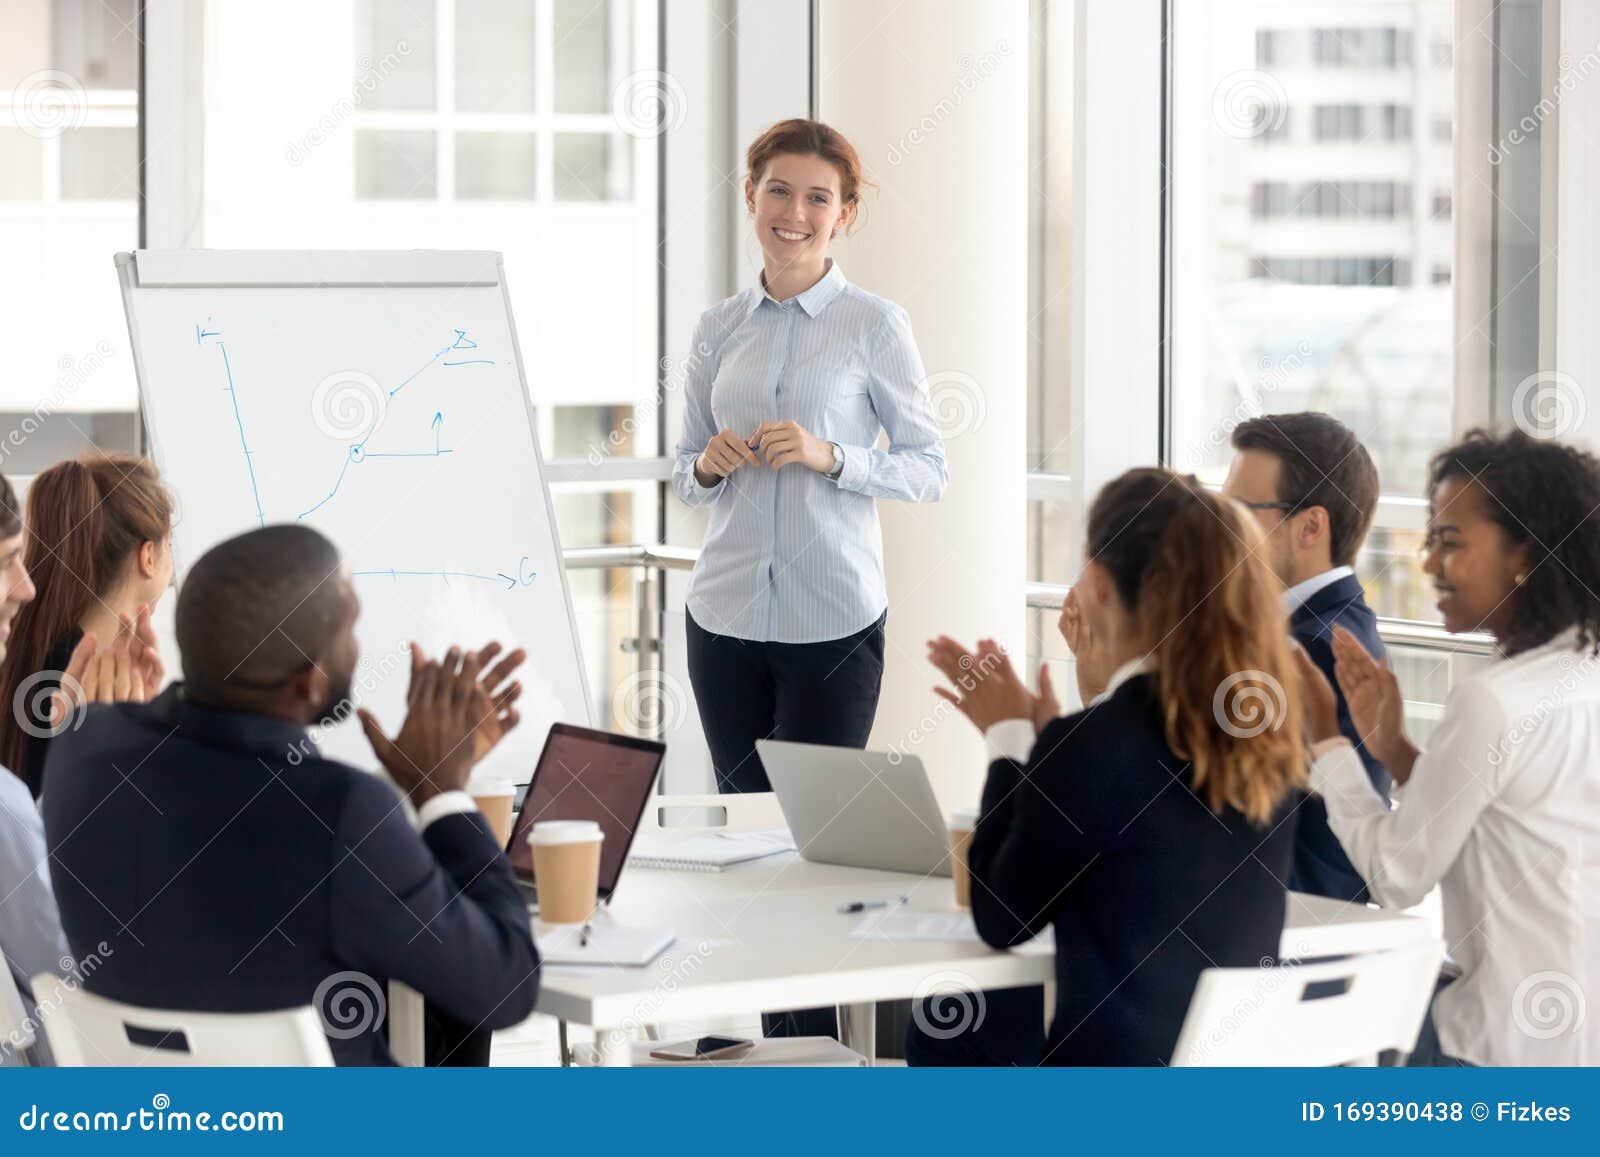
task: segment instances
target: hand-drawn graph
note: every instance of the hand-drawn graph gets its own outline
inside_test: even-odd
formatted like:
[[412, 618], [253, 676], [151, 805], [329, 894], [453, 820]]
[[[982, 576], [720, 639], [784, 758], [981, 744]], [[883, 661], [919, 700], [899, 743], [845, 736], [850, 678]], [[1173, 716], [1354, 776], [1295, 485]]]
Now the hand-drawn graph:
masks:
[[[493, 358], [469, 356], [479, 347], [466, 330], [456, 328], [450, 342], [438, 348], [428, 360], [386, 392], [365, 374], [347, 374], [342, 380], [363, 380], [372, 384], [377, 402], [371, 421], [346, 448], [336, 477], [325, 495], [294, 513], [295, 521], [304, 520], [336, 499], [351, 467], [376, 459], [438, 458], [455, 452], [443, 444], [444, 409], [435, 409], [428, 427], [433, 433], [433, 448], [374, 450], [367, 445], [385, 423], [392, 400], [432, 367], [450, 368], [496, 364]], [[223, 331], [211, 327], [211, 317], [195, 326], [196, 345], [217, 349], [224, 380], [223, 391], [228, 394], [249, 481], [257, 524], [264, 527], [267, 518], [250, 446], [237, 386]], [[444, 568], [434, 569], [383, 567], [352, 569], [351, 577], [388, 576], [392, 579], [419, 577], [477, 580], [504, 585], [508, 591], [532, 585], [538, 575], [527, 556], [522, 556], [509, 574], [502, 569], [491, 573]], [[339, 384], [340, 375], [332, 375], [324, 381]]]

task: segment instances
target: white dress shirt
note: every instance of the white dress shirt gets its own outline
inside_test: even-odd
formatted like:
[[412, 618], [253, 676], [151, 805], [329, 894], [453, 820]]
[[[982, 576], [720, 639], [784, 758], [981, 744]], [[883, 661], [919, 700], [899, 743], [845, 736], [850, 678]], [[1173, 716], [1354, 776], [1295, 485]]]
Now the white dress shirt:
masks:
[[[35, 1019], [30, 979], [46, 971], [64, 977], [74, 969], [51, 885], [44, 829], [41, 816], [25, 783], [7, 769], [0, 766], [0, 947], [22, 994], [26, 1014]], [[4, 1037], [0, 1035], [0, 1066], [20, 1065], [20, 1058]], [[40, 1047], [41, 1059], [49, 1059], [48, 1048]], [[37, 1035], [43, 1046], [43, 1031]]]
[[[685, 376], [683, 432], [675, 451], [674, 489], [686, 504], [711, 506], [706, 537], [686, 594], [687, 607], [698, 626], [713, 634], [760, 642], [811, 643], [843, 638], [871, 626], [885, 611], [887, 600], [876, 498], [928, 503], [940, 499], [948, 480], [947, 465], [921, 362], [905, 309], [850, 284], [833, 263], [820, 280], [798, 296], [779, 302], [757, 285], [711, 308], [700, 318]], [[844, 467], [836, 481], [795, 463], [775, 472], [762, 462], [741, 467], [709, 488], [700, 486], [693, 464], [721, 428], [746, 436], [767, 420], [792, 420], [842, 450]], [[876, 447], [883, 432], [890, 438], [887, 451]]]
[[1282, 603], [1285, 613], [1291, 616], [1297, 611], [1319, 591], [1345, 577], [1354, 575], [1354, 569], [1346, 565], [1335, 567], [1287, 588], [1282, 594]]
[[1600, 1065], [1600, 660], [1576, 650], [1570, 632], [1543, 646], [1497, 661], [1457, 683], [1392, 812], [1375, 792], [1352, 746], [1341, 737], [1315, 747], [1311, 782], [1325, 799], [1331, 827], [1376, 901], [1388, 907], [1413, 907], [1438, 883], [1442, 892], [1445, 937], [1463, 975], [1435, 1000], [1434, 1015], [1443, 1051], [1462, 1060], [1487, 1065]]

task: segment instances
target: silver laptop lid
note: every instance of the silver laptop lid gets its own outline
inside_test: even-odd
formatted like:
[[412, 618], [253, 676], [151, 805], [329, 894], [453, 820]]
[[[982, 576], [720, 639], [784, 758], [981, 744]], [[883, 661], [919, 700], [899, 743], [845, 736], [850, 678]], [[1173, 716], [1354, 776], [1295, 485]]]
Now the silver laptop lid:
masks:
[[947, 827], [923, 766], [915, 756], [763, 739], [755, 745], [802, 857], [814, 862], [948, 877], [951, 873]]

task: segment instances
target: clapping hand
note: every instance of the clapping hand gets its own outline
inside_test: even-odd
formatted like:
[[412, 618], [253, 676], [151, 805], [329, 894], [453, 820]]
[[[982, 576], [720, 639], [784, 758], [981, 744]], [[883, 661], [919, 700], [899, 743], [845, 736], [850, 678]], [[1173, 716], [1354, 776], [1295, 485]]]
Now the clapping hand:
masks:
[[151, 621], [149, 604], [141, 604], [134, 617], [119, 615], [121, 626], [109, 647], [101, 649], [93, 632], [85, 631], [72, 653], [50, 706], [50, 727], [58, 731], [73, 713], [89, 703], [146, 702], [159, 691], [165, 680], [165, 670]]
[[1367, 750], [1387, 768], [1398, 782], [1405, 783], [1419, 752], [1404, 733], [1404, 698], [1392, 669], [1385, 663], [1381, 664], [1370, 655], [1352, 633], [1342, 627], [1335, 627], [1332, 642], [1335, 661], [1335, 674], [1356, 730]]
[[397, 785], [418, 807], [438, 794], [463, 788], [473, 762], [472, 734], [477, 721], [487, 712], [489, 703], [478, 682], [480, 670], [477, 654], [452, 647], [441, 661], [427, 660], [418, 645], [412, 644], [412, 663], [407, 715], [398, 734], [391, 740], [368, 709], [358, 708], [357, 715], [375, 754]]
[[475, 654], [478, 666], [483, 672], [478, 682], [479, 696], [476, 706], [480, 712], [473, 733], [473, 764], [480, 762], [521, 719], [513, 705], [523, 690], [520, 682], [508, 682], [512, 673], [526, 660], [526, 651], [521, 648], [512, 651], [493, 666], [488, 666], [503, 649], [500, 643], [492, 642]]
[[1031, 694], [1016, 673], [1005, 651], [992, 639], [981, 640], [974, 655], [946, 635], [929, 642], [928, 659], [959, 691], [935, 686], [935, 693], [952, 704], [984, 732], [996, 722], [1011, 719], [1028, 719], [1038, 729], [1061, 713], [1047, 669], [1041, 664], [1038, 695]]

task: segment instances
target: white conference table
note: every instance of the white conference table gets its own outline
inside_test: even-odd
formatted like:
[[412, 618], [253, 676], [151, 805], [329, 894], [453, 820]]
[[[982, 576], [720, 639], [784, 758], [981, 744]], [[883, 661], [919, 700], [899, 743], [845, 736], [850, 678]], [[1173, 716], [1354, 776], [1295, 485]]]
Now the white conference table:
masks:
[[[595, 1029], [596, 1055], [601, 1064], [628, 1064], [630, 1031], [662, 1022], [820, 1006], [839, 1006], [842, 1041], [873, 1061], [875, 1002], [928, 994], [931, 980], [940, 992], [1013, 987], [1054, 981], [1054, 949], [1048, 939], [1001, 952], [974, 941], [895, 941], [851, 938], [863, 915], [838, 913], [842, 902], [907, 895], [906, 911], [956, 912], [950, 879], [811, 863], [790, 852], [711, 874], [626, 867], [608, 911], [620, 925], [670, 927], [677, 940], [646, 967], [543, 965], [537, 1011]], [[1284, 959], [1304, 959], [1380, 950], [1431, 936], [1427, 923], [1406, 914], [1291, 893], [1280, 953]], [[640, 839], [652, 851], [671, 844], [675, 833], [657, 832]]]

